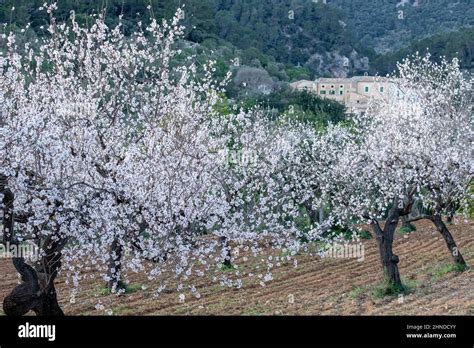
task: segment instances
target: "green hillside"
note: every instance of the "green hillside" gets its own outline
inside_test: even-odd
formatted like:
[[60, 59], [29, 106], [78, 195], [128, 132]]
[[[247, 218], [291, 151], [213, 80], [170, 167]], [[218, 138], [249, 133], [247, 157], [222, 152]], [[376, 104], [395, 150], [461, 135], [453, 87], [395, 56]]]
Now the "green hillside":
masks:
[[474, 5], [473, 0], [344, 0], [327, 0], [329, 5], [334, 6], [343, 11], [347, 18], [347, 23], [360, 44], [373, 48], [382, 53], [408, 46], [412, 41], [417, 40], [440, 33], [457, 30], [461, 28], [474, 25]]
[[373, 62], [371, 66], [371, 73], [382, 75], [390, 73], [396, 69], [396, 63], [407, 56], [417, 52], [424, 53], [428, 49], [434, 59], [444, 56], [450, 59], [456, 57], [460, 60], [460, 64], [465, 70], [474, 71], [474, 28], [467, 28], [454, 32], [440, 34], [412, 43], [409, 47], [383, 55], [378, 56]]
[[[468, 27], [474, 24], [474, 7], [471, 0], [404, 0], [327, 0], [327, 5], [321, 0], [80, 0], [59, 0], [56, 16], [66, 21], [73, 9], [80, 22], [87, 24], [94, 13], [105, 12], [108, 24], [115, 25], [122, 14], [125, 33], [131, 32], [139, 21], [146, 22], [151, 15], [157, 18], [171, 18], [178, 6], [184, 6], [185, 16], [183, 23], [187, 28], [185, 41], [181, 43], [184, 53], [178, 60], [184, 61], [186, 56], [195, 55], [201, 64], [210, 59], [217, 60], [217, 77], [222, 77], [231, 69], [234, 74], [234, 79], [228, 90], [230, 97], [250, 96], [275, 92], [289, 82], [301, 79], [312, 79], [318, 77], [343, 77], [371, 73], [385, 74], [395, 69], [396, 61], [415, 51], [424, 52], [428, 47], [434, 56], [444, 55], [451, 57], [459, 54], [463, 68], [472, 69], [474, 31]], [[48, 22], [48, 15], [39, 9], [46, 0], [2, 0], [0, 4], [0, 23], [4, 24], [3, 31], [18, 30], [31, 22], [31, 28], [23, 35], [25, 41], [31, 41], [45, 34], [45, 26]], [[399, 11], [403, 11], [403, 19], [399, 18]]]

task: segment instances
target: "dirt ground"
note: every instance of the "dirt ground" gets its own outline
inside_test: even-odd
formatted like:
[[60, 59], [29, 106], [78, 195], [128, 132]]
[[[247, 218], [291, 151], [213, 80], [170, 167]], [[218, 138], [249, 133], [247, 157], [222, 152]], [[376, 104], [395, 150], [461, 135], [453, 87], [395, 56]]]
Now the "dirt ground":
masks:
[[[292, 263], [278, 268], [274, 271], [274, 279], [264, 287], [255, 282], [245, 283], [243, 289], [237, 290], [222, 287], [204, 278], [197, 286], [201, 295], [200, 299], [188, 296], [185, 302], [180, 302], [177, 292], [164, 293], [158, 298], [152, 296], [153, 285], [141, 274], [130, 274], [129, 278], [135, 291], [120, 296], [104, 293], [100, 282], [90, 281], [82, 284], [81, 292], [77, 295], [75, 303], [70, 303], [65, 279], [60, 277], [57, 284], [60, 301], [66, 315], [105, 315], [107, 311], [95, 309], [99, 300], [112, 310], [113, 315], [446, 315], [474, 314], [474, 271], [457, 272], [450, 269], [451, 258], [444, 241], [430, 221], [417, 222], [417, 231], [407, 234], [397, 232], [394, 249], [400, 258], [400, 274], [410, 289], [405, 296], [379, 296], [376, 290], [382, 276], [375, 239], [364, 240], [365, 260], [324, 258], [305, 255], [298, 255], [298, 267], [294, 267]], [[474, 222], [457, 221], [449, 227], [468, 265], [474, 265]], [[18, 279], [10, 259], [0, 259], [0, 302], [17, 283]]]

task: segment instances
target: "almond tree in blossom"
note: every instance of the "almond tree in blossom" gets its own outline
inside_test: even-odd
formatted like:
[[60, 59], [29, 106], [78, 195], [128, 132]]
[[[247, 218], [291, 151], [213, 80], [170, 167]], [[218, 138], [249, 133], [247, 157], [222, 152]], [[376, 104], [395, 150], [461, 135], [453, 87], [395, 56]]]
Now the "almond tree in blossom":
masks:
[[411, 213], [415, 202], [420, 202], [430, 213], [417, 218], [429, 218], [434, 222], [442, 234], [457, 263], [464, 263], [460, 252], [441, 218], [442, 214], [448, 213], [453, 205], [461, 206], [469, 200], [469, 186], [472, 180], [472, 83], [460, 72], [456, 59], [452, 62], [431, 63], [429, 55], [423, 58], [416, 56], [399, 65], [399, 74], [393, 77], [393, 86], [387, 99], [372, 106], [368, 112], [355, 118], [355, 126], [346, 132], [340, 151], [333, 153], [337, 160], [329, 164], [329, 184], [326, 189], [335, 216], [343, 223], [355, 223], [370, 222], [378, 243], [384, 273], [391, 285], [388, 289], [403, 289], [398, 268], [399, 257], [393, 253], [393, 242], [396, 228], [401, 217]]
[[[331, 126], [322, 134], [300, 124], [270, 121], [261, 110], [240, 111], [224, 116], [216, 110], [225, 81], [213, 81], [213, 62], [199, 69], [190, 60], [188, 65], [171, 68], [169, 63], [178, 52], [174, 45], [183, 35], [180, 9], [173, 20], [159, 24], [155, 21], [126, 37], [120, 24], [110, 29], [99, 15], [89, 28], [79, 26], [72, 12], [69, 24], [55, 22], [53, 4], [46, 9], [50, 15], [49, 35], [32, 48], [30, 42], [19, 47], [13, 34], [8, 36], [7, 52], [1, 57], [0, 92], [0, 180], [3, 244], [10, 247], [27, 242], [40, 249], [39, 258], [13, 257], [13, 264], [23, 280], [4, 300], [3, 307], [6, 315], [22, 315], [32, 310], [39, 315], [63, 315], [54, 284], [59, 273], [63, 273], [71, 286], [71, 299], [79, 289], [81, 279], [96, 276], [87, 272], [94, 269], [113, 292], [122, 292], [127, 272], [142, 272], [157, 285], [156, 296], [172, 284], [184, 296], [185, 284], [195, 297], [201, 297], [191, 278], [204, 276], [223, 263], [231, 267], [240, 253], [261, 256], [270, 249], [289, 251], [286, 261], [301, 248], [303, 237], [309, 240], [322, 239], [323, 232], [334, 223], [351, 224], [369, 221], [374, 229], [385, 274], [393, 286], [401, 287], [397, 256], [393, 252], [394, 233], [401, 216], [409, 215], [415, 202], [421, 202], [427, 213], [419, 217], [433, 220], [445, 239], [457, 263], [465, 263], [441, 216], [467, 204], [472, 176], [471, 83], [460, 73], [456, 62], [429, 63], [429, 57], [403, 63], [389, 99], [356, 118], [352, 127]], [[324, 205], [332, 211], [328, 218], [302, 232], [295, 223], [303, 205], [312, 212]], [[241, 288], [243, 275], [237, 269], [231, 277], [223, 274], [214, 280], [225, 286]], [[272, 270], [283, 260], [265, 257], [265, 270], [258, 276], [263, 284], [272, 279]]]
[[[409, 222], [424, 219], [432, 221], [443, 237], [455, 263], [462, 268], [467, 265], [450, 232], [442, 218], [446, 216], [448, 220], [457, 210], [461, 213], [466, 212], [472, 199], [471, 188], [474, 170], [474, 163], [472, 154], [473, 130], [472, 105], [473, 99], [472, 80], [461, 71], [457, 59], [450, 61], [443, 60], [439, 63], [433, 63], [428, 55], [424, 57], [416, 56], [399, 64], [400, 76], [400, 88], [414, 94], [417, 98], [411, 102], [422, 105], [417, 114], [412, 115], [413, 122], [405, 128], [405, 136], [411, 138], [412, 153], [406, 155], [411, 162], [405, 166], [420, 174], [415, 198], [422, 207], [421, 212], [411, 214]], [[413, 98], [405, 95], [401, 100]]]
[[[184, 34], [179, 22], [180, 10], [172, 21], [159, 24], [155, 21], [129, 36], [124, 36], [121, 25], [110, 29], [99, 15], [90, 27], [80, 27], [72, 12], [69, 24], [57, 22], [53, 15], [55, 4], [46, 8], [50, 16], [49, 35], [37, 44], [40, 49], [33, 49], [29, 42], [19, 48], [12, 33], [8, 38], [7, 52], [1, 60], [0, 179], [3, 220], [3, 244], [12, 246], [27, 241], [40, 249], [39, 259], [29, 259], [19, 255], [13, 256], [13, 263], [23, 280], [3, 301], [4, 312], [8, 315], [22, 315], [32, 310], [39, 315], [62, 315], [54, 283], [58, 273], [62, 272], [71, 286], [71, 300], [79, 289], [80, 282], [92, 268], [97, 271], [113, 292], [121, 292], [127, 271], [142, 272], [158, 284], [157, 297], [169, 284], [169, 273], [178, 281], [178, 291], [185, 291], [184, 284], [193, 276], [203, 276], [217, 265], [230, 260], [232, 250], [245, 250], [257, 255], [267, 247], [296, 250], [299, 246], [298, 232], [290, 217], [298, 211], [282, 193], [280, 180], [287, 167], [283, 158], [291, 153], [296, 135], [291, 126], [285, 127], [272, 123], [258, 110], [223, 116], [215, 111], [224, 82], [212, 80], [212, 61], [199, 72], [205, 76], [197, 80], [198, 71], [191, 61], [188, 65], [171, 69], [170, 61], [178, 52], [173, 45]], [[228, 161], [228, 154], [235, 152], [247, 154], [253, 161]], [[242, 287], [240, 279], [228, 279], [224, 276], [216, 281], [224, 285]], [[267, 268], [261, 282], [270, 281], [274, 261], [267, 259]], [[190, 283], [191, 294], [199, 298], [199, 291]]]

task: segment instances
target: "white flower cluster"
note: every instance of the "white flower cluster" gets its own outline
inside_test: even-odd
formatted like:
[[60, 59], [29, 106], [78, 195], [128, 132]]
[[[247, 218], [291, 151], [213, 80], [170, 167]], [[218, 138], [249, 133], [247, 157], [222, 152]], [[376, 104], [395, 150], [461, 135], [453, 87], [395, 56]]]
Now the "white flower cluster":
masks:
[[[170, 62], [175, 53], [174, 44], [184, 33], [179, 24], [180, 13], [169, 23], [152, 21], [149, 26], [125, 37], [120, 25], [110, 29], [99, 15], [90, 27], [80, 27], [72, 13], [71, 24], [57, 24], [52, 15], [53, 8], [48, 8], [51, 15], [49, 35], [42, 41], [39, 50], [17, 46], [13, 33], [8, 38], [8, 51], [2, 58], [2, 74], [0, 78], [0, 175], [7, 178], [7, 187], [14, 195], [14, 213], [17, 217], [16, 238], [35, 239], [39, 243], [47, 238], [64, 242], [63, 270], [74, 276], [73, 286], [78, 286], [77, 272], [91, 267], [101, 270], [104, 280], [111, 281], [127, 271], [146, 272], [150, 279], [158, 279], [168, 271], [183, 281], [211, 269], [227, 257], [227, 248], [256, 255], [265, 247], [297, 249], [299, 232], [291, 218], [300, 212], [294, 201], [296, 196], [283, 181], [297, 179], [296, 173], [302, 152], [297, 149], [308, 130], [294, 125], [279, 126], [269, 121], [261, 111], [257, 110], [222, 116], [215, 111], [223, 85], [212, 80], [212, 62], [205, 69], [205, 76], [197, 81], [195, 66], [170, 67]], [[222, 160], [222, 153], [240, 153], [244, 152], [254, 155], [254, 160], [237, 165]], [[231, 281], [240, 288], [241, 280]], [[273, 278], [268, 274], [264, 280], [269, 282]]]
[[444, 60], [435, 64], [429, 55], [422, 57], [416, 55], [399, 64], [399, 75], [393, 78], [396, 84], [391, 96], [381, 103], [374, 103], [365, 114], [359, 116], [355, 121], [355, 127], [341, 136], [341, 129], [335, 129], [333, 139], [339, 139], [333, 154], [338, 159], [328, 166], [330, 183], [327, 191], [336, 216], [347, 221], [356, 216], [365, 221], [382, 219], [391, 206], [409, 207], [418, 201], [425, 210], [433, 211], [437, 214], [447, 214], [454, 206], [456, 211], [473, 198], [468, 189], [474, 172], [473, 150], [472, 79], [464, 77], [456, 59], [451, 62]]
[[[472, 83], [463, 77], [456, 62], [431, 63], [428, 56], [401, 63], [398, 81], [398, 95], [370, 108], [369, 112], [356, 119], [352, 127], [330, 126], [323, 135], [304, 125], [288, 122], [272, 122], [258, 109], [223, 116], [216, 111], [223, 85], [212, 79], [212, 61], [205, 69], [204, 78], [197, 80], [195, 66], [170, 67], [170, 63], [176, 52], [174, 43], [183, 36], [179, 10], [173, 21], [160, 24], [152, 20], [149, 26], [125, 37], [120, 25], [110, 29], [99, 15], [90, 27], [80, 27], [72, 13], [71, 24], [57, 24], [52, 15], [53, 9], [50, 5], [51, 23], [39, 50], [17, 46], [14, 34], [8, 36], [8, 52], [1, 57], [0, 98], [0, 172], [14, 196], [15, 232], [17, 239], [64, 241], [63, 268], [73, 276], [74, 287], [79, 281], [78, 272], [91, 266], [100, 270], [107, 281], [128, 270], [146, 273], [149, 279], [160, 279], [157, 294], [166, 288], [168, 271], [182, 282], [215, 269], [215, 264], [258, 255], [267, 248], [285, 250], [289, 262], [301, 247], [303, 238], [310, 240], [321, 239], [331, 225], [381, 219], [390, 205], [409, 206], [414, 199], [421, 200], [426, 207], [442, 211], [467, 202], [473, 170], [472, 151]], [[331, 211], [325, 219], [313, 220], [309, 230], [303, 231], [296, 225], [303, 205], [310, 215], [323, 207]], [[251, 154], [251, 160], [222, 161], [222, 154]], [[272, 280], [273, 259], [266, 258], [266, 274], [260, 277], [263, 284]], [[242, 287], [242, 279], [228, 279], [223, 275], [218, 280], [221, 284]], [[194, 296], [201, 296], [196, 288], [191, 286]]]

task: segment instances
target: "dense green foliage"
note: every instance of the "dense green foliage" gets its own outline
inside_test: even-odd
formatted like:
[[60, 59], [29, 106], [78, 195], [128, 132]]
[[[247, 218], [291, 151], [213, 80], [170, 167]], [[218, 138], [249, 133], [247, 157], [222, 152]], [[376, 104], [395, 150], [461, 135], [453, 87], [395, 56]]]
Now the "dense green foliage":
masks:
[[[340, 65], [330, 71], [320, 70], [320, 65], [341, 57], [349, 57], [356, 61], [364, 56], [369, 58], [371, 72], [385, 73], [393, 70], [395, 61], [416, 50], [422, 51], [429, 47], [435, 57], [441, 54], [450, 57], [460, 51], [462, 65], [472, 69], [472, 30], [464, 30], [458, 34], [438, 35], [411, 45], [413, 40], [474, 24], [474, 7], [471, 0], [459, 0], [455, 2], [444, 0], [410, 0], [403, 6], [397, 6], [400, 0], [377, 0], [377, 4], [366, 0], [328, 0], [325, 6], [322, 1], [298, 0], [73, 0], [60, 0], [56, 16], [65, 20], [73, 9], [79, 21], [87, 23], [88, 16], [105, 11], [108, 24], [117, 24], [119, 15], [123, 14], [123, 22], [125, 33], [135, 29], [139, 21], [146, 22], [150, 15], [159, 18], [170, 18], [178, 6], [184, 5], [186, 13], [183, 23], [188, 27], [187, 40], [199, 45], [188, 47], [187, 53], [200, 55], [202, 60], [212, 58], [218, 61], [218, 72], [222, 75], [227, 71], [233, 59], [239, 58], [239, 64], [264, 69], [277, 81], [290, 81], [341, 72]], [[43, 35], [48, 19], [46, 12], [38, 10], [46, 0], [4, 0], [0, 5], [0, 22], [8, 24], [5, 30], [20, 28], [31, 22], [31, 28], [27, 34], [30, 38]], [[368, 70], [355, 61], [345, 72], [350, 75], [360, 74]], [[398, 48], [406, 48], [397, 52], [379, 56], [373, 52], [374, 48], [384, 52]], [[403, 11], [403, 19], [399, 18], [399, 11]]]
[[[206, 55], [218, 60], [219, 66], [229, 65], [231, 59], [239, 58], [240, 64], [265, 69], [270, 75], [280, 81], [287, 81], [312, 77], [316, 71], [310, 64], [302, 68], [314, 54], [323, 54], [331, 50], [340, 49], [349, 54], [352, 50], [350, 32], [337, 23], [342, 13], [334, 8], [304, 0], [285, 1], [261, 0], [242, 1], [228, 0], [153, 0], [149, 1], [111, 0], [94, 1], [84, 0], [63, 0], [58, 3], [57, 17], [65, 20], [73, 9], [79, 21], [86, 22], [88, 15], [105, 11], [108, 24], [117, 24], [119, 14], [123, 15], [124, 32], [130, 32], [135, 29], [139, 20], [145, 21], [149, 14], [159, 18], [170, 18], [177, 7], [184, 4], [186, 13], [183, 23], [188, 28], [187, 39], [202, 46], [201, 52], [191, 52], [195, 54], [201, 54], [205, 51]], [[9, 1], [0, 6], [0, 22], [7, 23], [14, 29], [31, 23], [31, 32], [35, 35], [44, 35], [44, 26], [47, 22], [46, 12], [37, 10], [45, 0], [25, 1]], [[15, 11], [10, 10], [14, 5]]]
[[413, 41], [442, 32], [456, 30], [462, 27], [474, 26], [474, 8], [472, 0], [390, 0], [328, 0], [328, 3], [338, 7], [347, 16], [347, 23], [361, 44], [365, 46], [374, 48], [381, 52], [394, 50], [407, 46]]
[[246, 100], [246, 107], [250, 107], [255, 105], [259, 105], [268, 110], [276, 117], [279, 115], [284, 115], [288, 118], [313, 125], [317, 128], [324, 128], [330, 123], [336, 124], [345, 121], [345, 109], [343, 105], [334, 101], [326, 99], [321, 99], [320, 97], [305, 91], [293, 91], [289, 89], [286, 89], [256, 98]]
[[372, 66], [372, 72], [380, 75], [384, 75], [393, 72], [396, 68], [396, 63], [408, 56], [416, 52], [424, 53], [427, 48], [435, 60], [443, 56], [451, 59], [455, 57], [459, 58], [461, 66], [466, 70], [474, 71], [474, 28], [467, 28], [455, 32], [451, 32], [437, 35], [412, 43], [409, 47], [377, 57]]
[[280, 62], [288, 62], [296, 64], [307, 61], [314, 52], [322, 53], [338, 47], [351, 44], [351, 37], [338, 22], [342, 13], [331, 7], [315, 4], [310, 1], [301, 0], [287, 1], [262, 0], [246, 1], [237, 1], [217, 0], [217, 6], [216, 23], [221, 37], [231, 42], [238, 47], [247, 49], [256, 48], [273, 56]]
[[[423, 52], [428, 48], [434, 57], [445, 56], [449, 58], [459, 56], [462, 67], [472, 70], [474, 66], [474, 28], [465, 28], [455, 32], [442, 33], [474, 24], [474, 8], [470, 0], [459, 0], [454, 3], [447, 0], [417, 0], [410, 0], [403, 6], [398, 6], [400, 0], [377, 0], [376, 7], [371, 0], [328, 0], [326, 6], [323, 1], [298, 0], [59, 0], [56, 16], [65, 21], [73, 10], [79, 22], [89, 24], [91, 15], [105, 12], [107, 24], [116, 25], [121, 14], [125, 33], [135, 30], [139, 21], [146, 23], [150, 15], [157, 18], [170, 18], [178, 7], [184, 5], [185, 13], [183, 24], [187, 27], [186, 40], [181, 43], [183, 52], [173, 64], [181, 64], [192, 54], [198, 63], [203, 64], [211, 59], [216, 61], [216, 78], [223, 78], [230, 69], [234, 74], [234, 80], [228, 87], [228, 97], [239, 100], [248, 99], [247, 103], [255, 102], [259, 98], [281, 111], [288, 107], [289, 93], [281, 90], [287, 82], [324, 76], [349, 76], [365, 73], [384, 75], [393, 71], [396, 66], [396, 62], [417, 51]], [[5, 0], [0, 3], [0, 23], [5, 23], [3, 31], [18, 30], [31, 22], [31, 26], [23, 35], [25, 41], [31, 41], [45, 34], [45, 28], [48, 23], [48, 15], [39, 9], [46, 0]], [[348, 57], [351, 62], [346, 68], [342, 61]], [[398, 19], [399, 10], [403, 10], [403, 19]], [[385, 54], [376, 54], [374, 49], [380, 50]]]

